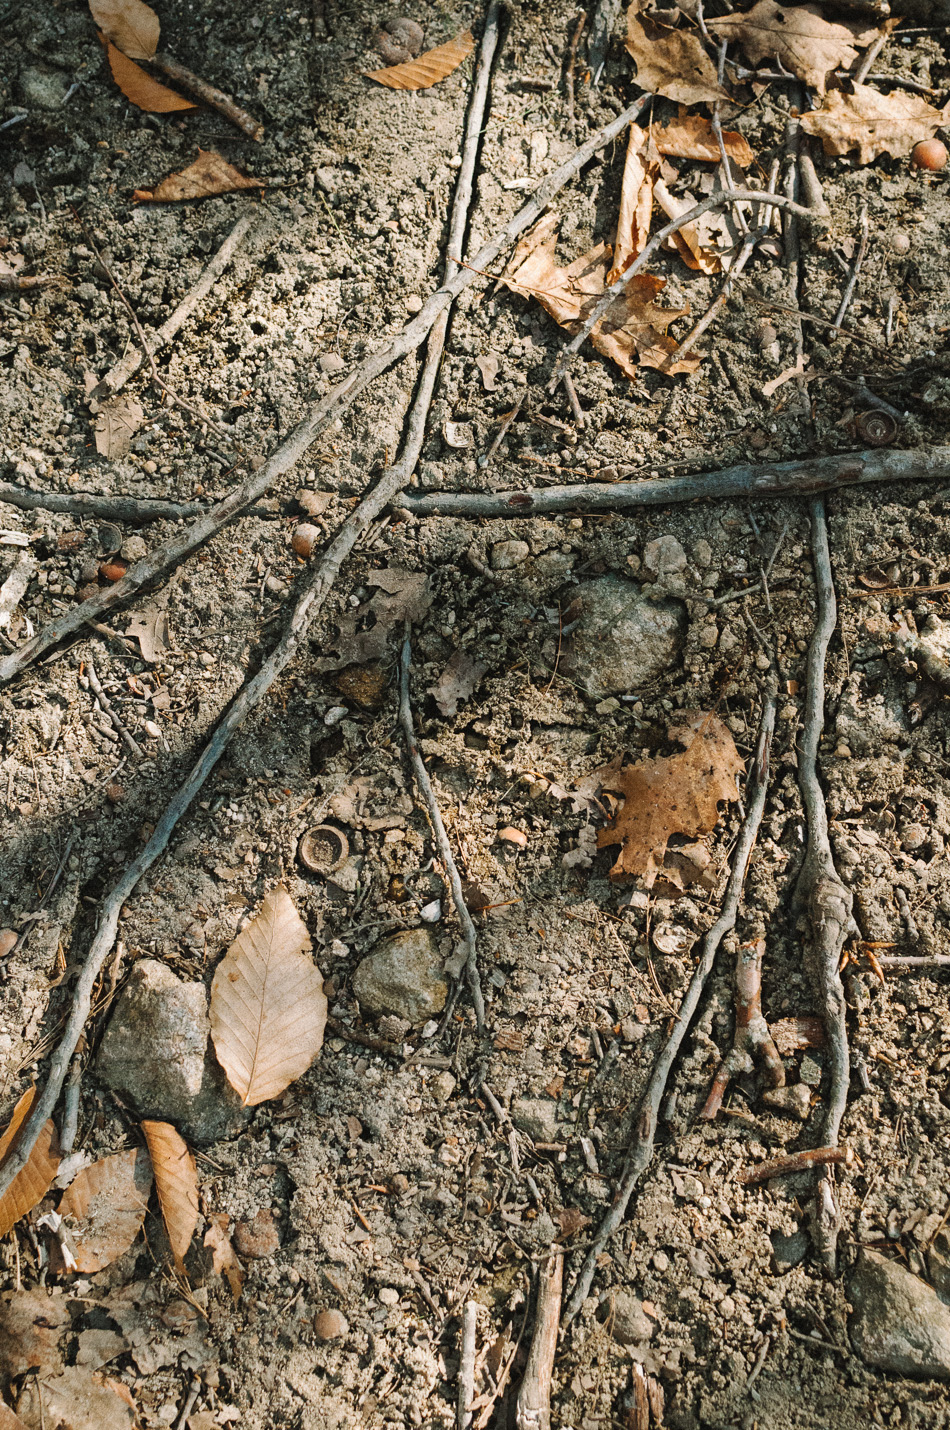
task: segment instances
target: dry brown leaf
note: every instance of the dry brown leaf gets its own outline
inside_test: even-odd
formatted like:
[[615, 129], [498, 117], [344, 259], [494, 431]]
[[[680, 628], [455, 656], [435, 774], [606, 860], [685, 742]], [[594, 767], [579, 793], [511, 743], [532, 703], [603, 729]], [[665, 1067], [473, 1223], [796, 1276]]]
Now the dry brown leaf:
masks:
[[199, 148], [199, 158], [184, 171], [171, 173], [152, 190], [136, 189], [132, 197], [137, 201], [172, 202], [208, 198], [240, 190], [265, 188], [268, 181], [246, 176], [214, 151], [204, 151]]
[[[585, 318], [603, 293], [610, 262], [610, 250], [601, 245], [562, 269], [554, 260], [559, 217], [552, 213], [541, 220], [520, 242], [501, 280], [512, 290], [535, 298], [560, 325], [571, 330]], [[652, 274], [636, 275], [591, 332], [591, 343], [633, 379], [642, 365], [670, 373], [695, 371], [701, 359], [695, 356], [673, 359], [677, 343], [664, 332], [671, 322], [689, 311], [657, 308], [653, 300], [665, 285], [665, 280]]]
[[241, 930], [214, 974], [210, 1004], [211, 1035], [218, 1059], [245, 1106], [253, 1106], [277, 1096], [307, 1070], [322, 1046], [327, 1010], [322, 977], [309, 956], [310, 936], [285, 889], [279, 887], [266, 896], [259, 913]]
[[128, 1389], [122, 1386], [123, 1393], [119, 1393], [119, 1383], [94, 1374], [84, 1367], [68, 1366], [59, 1376], [39, 1379], [31, 1378], [24, 1384], [17, 1402], [17, 1412], [29, 1430], [95, 1430], [133, 1430], [136, 1423], [134, 1410], [128, 1403]]
[[735, 14], [708, 21], [708, 28], [722, 40], [738, 42], [753, 66], [766, 59], [777, 58], [785, 68], [824, 95], [828, 78], [838, 66], [849, 68], [858, 57], [859, 51], [873, 42], [880, 32], [858, 22], [830, 22], [824, 19], [819, 6], [811, 4], [789, 7], [778, 4], [776, 0], [760, 0], [746, 14]]
[[324, 657], [314, 663], [319, 671], [332, 671], [348, 665], [365, 665], [386, 655], [389, 636], [394, 627], [401, 631], [405, 620], [416, 622], [424, 616], [431, 605], [432, 597], [426, 574], [390, 567], [368, 573], [365, 584], [379, 588], [374, 595], [357, 607], [337, 618], [338, 636], [336, 643], [338, 658]]
[[143, 661], [153, 663], [160, 661], [169, 650], [171, 639], [170, 627], [167, 612], [148, 606], [141, 613], [132, 615], [125, 635], [138, 641]]
[[152, 1168], [144, 1149], [138, 1148], [103, 1158], [79, 1173], [65, 1193], [58, 1209], [60, 1216], [71, 1219], [69, 1230], [72, 1239], [77, 1271], [86, 1275], [97, 1272], [117, 1259], [133, 1244], [144, 1222], [152, 1180]]
[[[650, 132], [659, 153], [665, 156], [720, 163], [721, 156], [712, 123], [707, 117], [681, 112], [678, 118], [665, 125], [652, 125]], [[742, 168], [750, 167], [755, 155], [743, 135], [734, 131], [723, 131], [722, 136], [727, 157]]]
[[195, 109], [197, 105], [183, 97], [169, 87], [156, 80], [100, 33], [99, 37], [106, 49], [108, 62], [114, 81], [128, 100], [146, 112], [165, 113]]
[[616, 239], [613, 256], [613, 265], [607, 277], [608, 286], [617, 280], [647, 244], [653, 205], [653, 186], [656, 175], [656, 164], [652, 161], [649, 132], [635, 124], [631, 124], [623, 176]]
[[456, 69], [474, 52], [474, 39], [469, 31], [454, 40], [426, 52], [408, 62], [370, 72], [364, 72], [367, 77], [391, 88], [402, 90], [416, 90], [430, 87], [445, 78]]
[[[609, 826], [598, 833], [598, 848], [620, 844], [621, 851], [609, 875], [614, 881], [639, 876], [651, 888], [661, 867], [670, 838], [677, 834], [693, 836], [709, 833], [719, 820], [718, 803], [738, 799], [736, 777], [744, 767], [728, 728], [712, 713], [694, 712], [670, 727], [670, 736], [685, 747], [682, 753], [649, 759], [605, 774], [604, 786], [620, 794], [624, 802]], [[664, 877], [670, 878], [670, 871], [664, 869]]]
[[[722, 266], [721, 259], [710, 249], [710, 219], [716, 222], [715, 215], [706, 215], [707, 223], [703, 225], [702, 219], [697, 223], [682, 225], [667, 241], [667, 245], [677, 252], [690, 269], [708, 274], [720, 273]], [[677, 219], [694, 205], [689, 201], [673, 196], [663, 181], [657, 177], [653, 187], [654, 195], [659, 206], [668, 218]], [[706, 231], [705, 241], [703, 231], [704, 226]]]
[[456, 650], [431, 690], [441, 714], [450, 719], [457, 714], [459, 703], [467, 701], [471, 697], [488, 667], [485, 663], [472, 660], [463, 650]]
[[183, 1259], [192, 1241], [199, 1214], [197, 1173], [193, 1156], [177, 1130], [168, 1123], [156, 1121], [143, 1121], [141, 1125], [151, 1160], [160, 1207], [176, 1266], [183, 1270]]
[[141, 0], [88, 0], [93, 20], [98, 28], [118, 50], [133, 60], [150, 60], [157, 51], [160, 35], [160, 21], [155, 11]]
[[695, 33], [684, 30], [666, 30], [639, 13], [645, 0], [634, 0], [627, 12], [627, 32], [626, 47], [637, 67], [636, 83], [641, 89], [649, 93], [662, 95], [687, 105], [726, 99], [727, 93], [719, 86], [715, 67]]
[[800, 120], [803, 131], [821, 138], [826, 155], [843, 155], [857, 149], [859, 163], [866, 164], [885, 152], [895, 158], [907, 156], [918, 142], [931, 138], [939, 127], [950, 122], [950, 102], [938, 111], [917, 95], [895, 91], [886, 96], [871, 86], [855, 84], [851, 94], [832, 89], [825, 97], [821, 108], [803, 115]]
[[95, 433], [96, 448], [99, 454], [111, 459], [117, 459], [123, 456], [130, 450], [132, 438], [143, 423], [145, 416], [143, 408], [136, 400], [123, 394], [109, 399], [101, 404], [97, 415]]
[[245, 1271], [235, 1252], [228, 1233], [229, 1218], [225, 1212], [210, 1216], [208, 1229], [204, 1238], [204, 1246], [212, 1250], [213, 1270], [218, 1274], [222, 1274], [227, 1278], [234, 1302], [239, 1301], [246, 1275]]
[[43, 1375], [56, 1375], [63, 1369], [61, 1338], [69, 1332], [70, 1316], [61, 1296], [53, 1300], [44, 1287], [17, 1290], [0, 1302], [0, 1374], [5, 1380], [20, 1377], [32, 1369]]
[[[59, 1160], [56, 1130], [53, 1122], [50, 1118], [44, 1126], [24, 1168], [18, 1173], [0, 1200], [0, 1236], [5, 1235], [15, 1223], [41, 1201], [51, 1186], [57, 1172]], [[0, 1139], [0, 1169], [9, 1152], [14, 1149], [20, 1128], [28, 1116], [38, 1095], [37, 1089], [31, 1087], [18, 1101], [8, 1126]]]

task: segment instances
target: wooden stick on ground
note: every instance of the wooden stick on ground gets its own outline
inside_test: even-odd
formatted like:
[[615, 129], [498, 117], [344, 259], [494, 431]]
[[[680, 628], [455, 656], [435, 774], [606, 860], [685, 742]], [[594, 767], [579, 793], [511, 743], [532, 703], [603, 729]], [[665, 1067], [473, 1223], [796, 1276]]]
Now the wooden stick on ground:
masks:
[[151, 56], [150, 63], [195, 95], [207, 105], [216, 109], [251, 139], [260, 140], [263, 135], [263, 125], [254, 119], [229, 96], [197, 75], [166, 53], [158, 52]]
[[950, 481], [950, 446], [909, 450], [879, 449], [778, 463], [742, 464], [715, 472], [629, 482], [577, 484], [491, 493], [436, 492], [407, 496], [399, 502], [402, 509], [416, 516], [506, 517], [563, 511], [590, 512], [603, 511], [618, 512], [699, 500], [717, 500], [736, 497], [801, 496], [875, 482], [926, 480]]
[[31, 639], [0, 661], [0, 684], [6, 683], [70, 634], [82, 629], [86, 622], [126, 602], [147, 586], [157, 582], [260, 498], [301, 459], [327, 421], [348, 406], [378, 377], [424, 342], [437, 319], [459, 293], [471, 285], [541, 214], [556, 194], [577, 175], [594, 154], [617, 138], [646, 106], [650, 96], [642, 96], [577, 149], [572, 156], [543, 179], [525, 205], [471, 260], [431, 295], [414, 319], [316, 404], [258, 471], [249, 473], [227, 496], [185, 529], [130, 568], [118, 582], [51, 621]]
[[735, 926], [746, 871], [764, 811], [768, 780], [770, 747], [775, 721], [777, 700], [774, 689], [768, 692], [763, 707], [756, 749], [746, 791], [746, 814], [741, 828], [719, 917], [701, 943], [700, 959], [679, 1008], [670, 1035], [655, 1062], [640, 1105], [636, 1129], [611, 1206], [591, 1242], [563, 1315], [568, 1325], [581, 1308], [593, 1282], [599, 1256], [610, 1237], [622, 1222], [632, 1194], [652, 1159], [658, 1119], [670, 1071], [695, 1014], [723, 937]]
[[550, 1406], [551, 1386], [557, 1343], [563, 1283], [563, 1250], [552, 1247], [550, 1257], [539, 1265], [534, 1330], [521, 1388], [517, 1397], [515, 1423], [518, 1430], [550, 1430]]
[[[200, 757], [159, 818], [147, 844], [123, 872], [100, 906], [98, 926], [78, 975], [66, 1027], [53, 1055], [46, 1083], [21, 1130], [16, 1146], [9, 1152], [0, 1169], [0, 1198], [26, 1164], [41, 1130], [54, 1109], [90, 1011], [96, 981], [116, 941], [121, 908], [138, 883], [166, 849], [173, 831], [218, 763], [243, 721], [258, 707], [307, 636], [345, 560], [376, 519], [408, 483], [423, 447], [427, 417], [441, 362], [445, 323], [430, 333], [426, 356], [407, 426], [402, 455], [343, 523], [322, 557], [304, 577], [285, 632], [256, 675], [243, 686], [225, 712]], [[453, 202], [467, 209], [472, 184], [460, 182]], [[468, 130], [481, 131], [481, 116]], [[482, 77], [477, 67], [475, 88]], [[487, 80], [481, 90], [487, 94]]]
[[7, 504], [22, 510], [58, 511], [80, 517], [101, 517], [133, 525], [164, 519], [173, 520], [194, 517], [208, 510], [208, 505], [197, 501], [180, 503], [156, 498], [135, 498], [123, 496], [101, 496], [91, 493], [61, 493], [45, 491], [34, 491], [0, 480], [0, 504]]
[[478, 1302], [468, 1301], [464, 1304], [462, 1320], [457, 1411], [457, 1430], [468, 1430], [472, 1420], [472, 1407], [475, 1397], [476, 1330]]

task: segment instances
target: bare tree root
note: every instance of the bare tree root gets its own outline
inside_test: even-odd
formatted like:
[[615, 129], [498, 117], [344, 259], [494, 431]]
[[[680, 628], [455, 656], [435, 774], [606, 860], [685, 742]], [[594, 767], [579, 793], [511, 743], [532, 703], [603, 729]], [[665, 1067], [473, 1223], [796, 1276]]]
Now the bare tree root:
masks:
[[950, 479], [950, 446], [904, 451], [877, 449], [818, 458], [807, 457], [783, 463], [743, 464], [712, 472], [628, 482], [577, 484], [493, 493], [431, 493], [406, 496], [399, 505], [414, 516], [442, 516], [486, 518], [557, 512], [621, 512], [638, 508], [701, 500], [717, 500], [737, 497], [800, 496], [876, 482]]
[[551, 1384], [557, 1344], [563, 1281], [563, 1250], [552, 1247], [550, 1257], [539, 1265], [534, 1330], [521, 1388], [517, 1397], [515, 1419], [517, 1430], [549, 1430]]
[[623, 1220], [630, 1198], [652, 1158], [660, 1108], [672, 1066], [695, 1014], [723, 937], [734, 928], [745, 876], [763, 814], [768, 783], [769, 757], [776, 712], [776, 692], [771, 688], [764, 702], [756, 749], [746, 791], [746, 814], [738, 839], [720, 916], [702, 940], [700, 959], [675, 1018], [673, 1029], [656, 1060], [640, 1105], [636, 1129], [611, 1206], [593, 1238], [564, 1312], [564, 1323], [568, 1325], [581, 1308], [593, 1281], [601, 1251]]
[[252, 472], [208, 512], [132, 567], [119, 581], [51, 621], [31, 639], [0, 661], [0, 685], [9, 681], [65, 638], [160, 580], [262, 496], [299, 461], [328, 420], [349, 406], [375, 379], [419, 346], [457, 295], [471, 285], [541, 214], [557, 193], [576, 176], [593, 155], [617, 138], [649, 102], [649, 96], [641, 96], [608, 125], [594, 134], [571, 157], [542, 180], [526, 204], [476, 255], [430, 296], [417, 315], [390, 342], [366, 360], [315, 406], [257, 472]]
[[717, 1071], [709, 1095], [700, 1116], [711, 1121], [717, 1115], [731, 1079], [739, 1073], [752, 1073], [757, 1058], [762, 1060], [771, 1087], [777, 1088], [785, 1085], [785, 1070], [761, 1008], [761, 982], [765, 939], [760, 937], [739, 947], [736, 959], [735, 986], [735, 1029], [732, 1047]]
[[[844, 993], [839, 968], [845, 939], [857, 929], [852, 916], [852, 895], [835, 870], [829, 839], [827, 810], [817, 771], [818, 746], [824, 725], [826, 655], [838, 619], [823, 499], [816, 498], [811, 501], [812, 544], [817, 600], [816, 623], [808, 655], [805, 711], [800, 745], [798, 779], [808, 830], [806, 851], [795, 892], [795, 908], [805, 943], [805, 961], [816, 992], [825, 1029], [829, 1063], [830, 1083], [823, 1125], [823, 1140], [827, 1147], [837, 1147], [849, 1087], [849, 1061]], [[837, 1234], [841, 1223], [829, 1171], [819, 1181], [816, 1228], [819, 1256], [828, 1275], [835, 1275]]]

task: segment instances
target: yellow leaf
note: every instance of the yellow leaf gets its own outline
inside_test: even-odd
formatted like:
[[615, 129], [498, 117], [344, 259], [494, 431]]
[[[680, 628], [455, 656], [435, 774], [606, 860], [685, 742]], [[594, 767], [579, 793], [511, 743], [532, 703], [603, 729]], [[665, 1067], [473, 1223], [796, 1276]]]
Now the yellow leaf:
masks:
[[[44, 1126], [24, 1168], [18, 1173], [0, 1200], [0, 1236], [4, 1235], [45, 1196], [57, 1173], [59, 1162], [55, 1125], [50, 1118]], [[0, 1138], [0, 1169], [9, 1152], [15, 1148], [18, 1132], [29, 1115], [38, 1095], [37, 1089], [31, 1087], [18, 1101], [7, 1129]]]
[[851, 94], [836, 89], [825, 95], [821, 108], [801, 116], [801, 127], [805, 132], [821, 138], [825, 154], [843, 155], [857, 149], [859, 163], [866, 164], [884, 152], [897, 159], [908, 155], [918, 142], [931, 138], [938, 128], [950, 122], [950, 103], [938, 111], [919, 96], [895, 91], [886, 95], [871, 86], [855, 84]]
[[327, 1009], [321, 975], [308, 955], [310, 937], [285, 889], [280, 888], [267, 895], [258, 915], [245, 926], [224, 957], [213, 978], [210, 1005], [211, 1034], [218, 1059], [245, 1105], [253, 1106], [276, 1096], [307, 1070], [322, 1045]]
[[446, 77], [462, 64], [474, 51], [474, 40], [471, 32], [466, 32], [456, 39], [426, 52], [414, 59], [402, 64], [365, 73], [367, 77], [391, 88], [405, 90], [416, 90], [430, 87]]
[[144, 1148], [133, 1149], [102, 1159], [80, 1172], [65, 1192], [58, 1209], [62, 1217], [71, 1219], [70, 1232], [74, 1247], [77, 1271], [86, 1275], [97, 1272], [118, 1258], [133, 1244], [144, 1222], [152, 1179], [152, 1169]]
[[687, 30], [666, 30], [647, 17], [639, 14], [646, 0], [634, 0], [627, 11], [627, 34], [626, 47], [637, 67], [636, 83], [645, 92], [662, 95], [687, 105], [726, 99], [728, 95], [718, 82], [715, 66], [703, 48], [697, 35]]
[[232, 1245], [228, 1231], [229, 1218], [225, 1212], [210, 1216], [208, 1229], [204, 1238], [204, 1246], [212, 1250], [213, 1269], [216, 1273], [225, 1275], [228, 1281], [234, 1302], [238, 1302], [247, 1275]]
[[100, 31], [125, 55], [134, 60], [150, 60], [157, 51], [160, 34], [160, 21], [155, 11], [141, 0], [89, 0], [89, 7], [94, 21]]
[[173, 173], [164, 179], [152, 190], [136, 190], [133, 196], [135, 200], [168, 202], [212, 197], [238, 190], [266, 187], [267, 181], [245, 176], [215, 151], [204, 151], [199, 148], [199, 158], [184, 171]]
[[812, 4], [790, 7], [781, 6], [776, 0], [760, 0], [745, 14], [734, 14], [708, 21], [708, 28], [722, 40], [738, 42], [753, 65], [770, 58], [777, 58], [785, 68], [824, 95], [828, 77], [838, 67], [849, 68], [858, 57], [859, 49], [870, 45], [880, 32], [856, 22], [829, 22], [824, 19], [818, 6]]
[[105, 47], [113, 79], [128, 100], [146, 112], [162, 113], [189, 110], [198, 107], [192, 102], [185, 99], [170, 88], [155, 80], [139, 65], [125, 55], [100, 33], [99, 38]]
[[191, 1243], [199, 1214], [197, 1177], [194, 1159], [181, 1136], [170, 1124], [156, 1121], [143, 1121], [141, 1125], [151, 1160], [160, 1207], [176, 1265], [183, 1270], [183, 1259]]

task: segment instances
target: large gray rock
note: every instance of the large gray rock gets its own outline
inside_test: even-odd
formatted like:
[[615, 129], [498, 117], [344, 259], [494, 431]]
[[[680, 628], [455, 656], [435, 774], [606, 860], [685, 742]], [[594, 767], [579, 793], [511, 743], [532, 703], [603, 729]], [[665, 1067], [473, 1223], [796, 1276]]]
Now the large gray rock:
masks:
[[682, 646], [687, 620], [684, 604], [672, 598], [654, 599], [644, 595], [634, 583], [610, 574], [579, 587], [564, 619], [578, 624], [565, 643], [560, 662], [562, 671], [582, 688], [590, 698], [599, 700], [609, 695], [633, 693], [653, 681], [674, 663]]
[[189, 1142], [207, 1143], [239, 1133], [250, 1119], [251, 1111], [242, 1107], [238, 1096], [229, 1085], [211, 1047], [206, 988], [203, 983], [182, 981], [162, 962], [142, 958], [135, 965], [110, 1017], [96, 1064], [100, 1080], [133, 1105], [139, 1116], [171, 1122]]
[[849, 1295], [854, 1309], [849, 1328], [854, 1349], [867, 1364], [904, 1375], [950, 1379], [950, 1309], [926, 1283], [895, 1262], [873, 1251], [862, 1250], [849, 1283]]
[[382, 939], [358, 967], [354, 976], [353, 988], [363, 1011], [378, 1015], [391, 1015], [405, 1020], [412, 1026], [418, 1026], [437, 1016], [444, 1008], [448, 994], [443, 965], [436, 941], [430, 929], [418, 928], [400, 932]]

